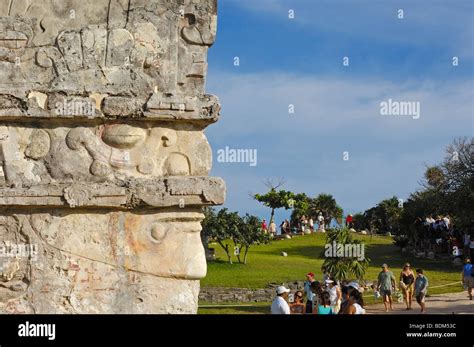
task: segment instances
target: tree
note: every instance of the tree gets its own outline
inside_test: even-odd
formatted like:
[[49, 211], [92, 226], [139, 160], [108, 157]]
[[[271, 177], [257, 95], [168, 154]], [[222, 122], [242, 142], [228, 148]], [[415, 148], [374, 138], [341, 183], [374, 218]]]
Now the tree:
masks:
[[[256, 244], [269, 243], [270, 241], [270, 235], [263, 232], [260, 219], [258, 217], [247, 214], [241, 219], [240, 233], [233, 239], [233, 241], [236, 248], [237, 246], [238, 252], [236, 255], [239, 262], [240, 263], [246, 264], [249, 250], [252, 245]], [[240, 257], [243, 251], [243, 259]]]
[[[386, 228], [388, 224], [396, 228], [399, 236], [395, 243], [401, 246], [405, 245], [413, 249], [425, 251], [435, 237], [423, 223], [426, 216], [449, 215], [451, 220], [451, 224], [454, 228], [454, 235], [458, 237], [465, 231], [470, 231], [474, 226], [474, 178], [474, 138], [457, 138], [447, 147], [445, 157], [439, 164], [427, 167], [424, 175], [424, 179], [421, 183], [422, 189], [411, 194], [401, 209], [396, 207], [395, 198], [390, 199], [363, 213], [371, 227], [380, 228]], [[439, 233], [436, 238], [440, 237]]]
[[[211, 208], [203, 209], [205, 217], [202, 223], [202, 232], [204, 240], [213, 241], [219, 244], [226, 254], [228, 262], [232, 265], [232, 243], [235, 249], [239, 251], [235, 254], [239, 263], [246, 264], [249, 250], [251, 246], [261, 243], [266, 243], [270, 242], [270, 235], [264, 233], [261, 227], [261, 220], [257, 217], [246, 214], [244, 217], [240, 217], [237, 212], [229, 212], [225, 207], [217, 212]], [[243, 258], [240, 257], [243, 252]]]
[[314, 217], [310, 212], [310, 208], [311, 198], [310, 198], [304, 193], [298, 193], [300, 194], [295, 194], [293, 198], [294, 201], [293, 206], [293, 210], [291, 214], [291, 220], [290, 220], [292, 225], [296, 225], [298, 224], [300, 219], [303, 215], [307, 216]]
[[[323, 249], [322, 256], [326, 258], [322, 266], [337, 280], [339, 281], [348, 279], [350, 276], [359, 280], [363, 279], [367, 270], [370, 260], [369, 258], [360, 259], [356, 256], [351, 257], [347, 256], [336, 256], [326, 257], [326, 250]], [[329, 230], [326, 234], [326, 245], [336, 245], [344, 249], [347, 245], [353, 247], [354, 245], [358, 247], [365, 247], [364, 243], [361, 240], [353, 238], [352, 234], [348, 228], [337, 229]]]
[[365, 211], [363, 215], [364, 217], [363, 224], [373, 232], [383, 232], [400, 233], [400, 219], [404, 208], [400, 204], [399, 199], [395, 196], [391, 198], [383, 200], [373, 207]]
[[282, 179], [276, 184], [268, 180], [265, 185], [270, 189], [267, 193], [263, 194], [256, 194], [252, 197], [271, 209], [271, 213], [269, 221], [270, 224], [274, 219], [274, 214], [276, 209], [283, 208], [288, 209], [292, 207], [294, 202], [294, 194], [291, 192], [283, 190], [277, 190], [283, 183]]
[[353, 215], [353, 227], [357, 230], [362, 230], [366, 229], [370, 230], [369, 224], [367, 219], [364, 213], [357, 213]]
[[223, 208], [216, 213], [214, 209], [210, 208], [205, 210], [205, 217], [202, 223], [202, 231], [208, 240], [212, 240], [219, 244], [226, 254], [229, 263], [232, 264], [231, 252], [229, 243], [225, 242], [227, 240], [237, 238], [241, 227], [241, 222], [240, 218], [236, 212], [228, 212], [227, 208]]
[[322, 212], [326, 225], [329, 226], [333, 219], [341, 219], [343, 216], [343, 210], [337, 203], [334, 197], [330, 194], [323, 193], [318, 195], [315, 199], [311, 199], [309, 208], [311, 216], [317, 216], [319, 212]]

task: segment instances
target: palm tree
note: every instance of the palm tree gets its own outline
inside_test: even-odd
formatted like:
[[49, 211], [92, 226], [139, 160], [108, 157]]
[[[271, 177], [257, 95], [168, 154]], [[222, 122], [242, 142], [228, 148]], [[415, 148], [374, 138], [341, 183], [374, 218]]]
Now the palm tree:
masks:
[[[337, 257], [339, 256], [326, 257], [325, 249], [322, 254], [325, 260], [322, 266], [338, 281], [345, 280], [351, 278], [355, 278], [362, 281], [371, 259], [365, 257], [362, 260], [355, 256], [351, 257]], [[336, 244], [345, 247], [345, 245], [356, 245], [362, 247], [366, 245], [360, 240], [354, 239], [349, 229], [347, 228], [329, 230], [326, 235], [326, 244], [331, 245]]]

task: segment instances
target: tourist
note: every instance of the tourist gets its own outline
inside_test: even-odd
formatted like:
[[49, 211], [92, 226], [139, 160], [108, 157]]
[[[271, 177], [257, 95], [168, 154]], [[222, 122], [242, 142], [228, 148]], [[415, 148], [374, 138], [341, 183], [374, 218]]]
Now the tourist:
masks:
[[472, 289], [474, 286], [474, 267], [471, 263], [470, 258], [466, 258], [462, 273], [462, 281], [464, 285], [468, 292], [468, 296], [471, 301], [472, 299]]
[[349, 297], [347, 307], [345, 314], [356, 315], [363, 314], [367, 313], [363, 307], [363, 300], [362, 295], [358, 290], [354, 288], [349, 293]]
[[280, 229], [280, 235], [281, 235], [285, 234], [285, 230], [284, 225], [285, 225], [285, 221], [282, 221], [282, 222], [279, 227]]
[[309, 228], [311, 232], [314, 232], [314, 222], [312, 218], [313, 217], [310, 217], [309, 222]]
[[417, 276], [415, 282], [415, 294], [417, 302], [420, 305], [421, 309], [420, 313], [426, 313], [425, 298], [427, 292], [428, 284], [429, 286], [428, 279], [424, 275], [422, 269], [418, 269], [416, 270]]
[[313, 303], [312, 307], [317, 307], [321, 302], [321, 297], [324, 291], [323, 292], [323, 288], [320, 282], [316, 281], [313, 281], [311, 285], [311, 290], [313, 293], [314, 294], [313, 299]]
[[334, 314], [334, 313], [331, 306], [330, 294], [327, 292], [323, 292], [321, 295], [320, 299], [320, 303], [316, 306], [315, 305], [314, 314], [319, 314], [323, 315]]
[[382, 264], [382, 270], [378, 276], [378, 280], [376, 290], [379, 291], [383, 299], [384, 304], [386, 313], [389, 309], [393, 311], [392, 300], [392, 290], [396, 290], [396, 285], [395, 278], [392, 272], [388, 268], [388, 264]]
[[285, 219], [283, 227], [284, 229], [284, 233], [288, 234], [289, 235], [291, 234], [291, 230], [290, 223], [288, 219]]
[[318, 219], [318, 230], [322, 232], [325, 232], [324, 218], [322, 212], [319, 212]]
[[300, 219], [300, 230], [302, 235], [304, 235], [306, 228], [306, 226], [307, 222], [306, 217], [304, 214]]
[[306, 305], [303, 302], [303, 292], [299, 290], [295, 292], [294, 298], [294, 302], [289, 305], [291, 314], [304, 314], [305, 312]]
[[341, 289], [341, 302], [340, 309], [338, 313], [339, 314], [343, 314], [347, 312], [349, 305], [348, 307], [349, 301], [349, 296], [350, 290], [352, 290], [353, 289], [348, 286], [343, 286]]
[[266, 219], [263, 219], [261, 226], [261, 227], [265, 234], [266, 232], [267, 234], [268, 229], [267, 226]]
[[283, 286], [278, 286], [276, 289], [277, 296], [276, 297], [272, 303], [271, 308], [271, 314], [290, 314], [290, 308], [288, 302], [287, 303], [288, 297], [288, 293], [291, 291]]
[[468, 255], [467, 256], [471, 258], [469, 259], [474, 259], [474, 235], [471, 235], [470, 240], [470, 246], [469, 244], [470, 251]]
[[346, 225], [348, 228], [352, 228], [353, 226], [353, 218], [352, 214], [348, 214], [350, 215], [347, 215], [346, 220]]
[[331, 305], [332, 310], [335, 315], [339, 312], [342, 298], [342, 294], [340, 289], [335, 279], [331, 278], [332, 279], [326, 280], [327, 290], [328, 294], [329, 293]]
[[[465, 231], [464, 236], [463, 243], [464, 249], [463, 249], [465, 257], [470, 257], [470, 253], [469, 255], [470, 249], [470, 239], [471, 239], [470, 235], [468, 231]], [[471, 259], [474, 259], [474, 258], [471, 257]]]
[[311, 288], [312, 283], [315, 282], [314, 275], [315, 274], [311, 272], [306, 275], [307, 280], [304, 283], [304, 291], [306, 295], [306, 313], [312, 313], [313, 311], [313, 306], [314, 294]]
[[401, 271], [399, 280], [400, 282], [400, 286], [402, 290], [405, 302], [407, 307], [406, 310], [412, 310], [412, 299], [414, 292], [414, 286], [415, 276], [413, 272], [409, 263], [406, 263]]
[[449, 215], [445, 215], [445, 217], [443, 217], [443, 220], [448, 231], [449, 230], [451, 229], [451, 221]]
[[331, 279], [332, 276], [331, 275], [325, 266], [323, 266], [322, 265], [321, 270], [323, 274], [323, 278], [322, 281], [324, 284], [327, 280]]
[[427, 228], [428, 233], [431, 235], [431, 234], [434, 229], [435, 221], [431, 215], [425, 219], [425, 223], [424, 224]]
[[272, 237], [275, 237], [276, 235], [277, 228], [275, 223], [273, 219], [270, 223], [269, 228], [269, 232]]

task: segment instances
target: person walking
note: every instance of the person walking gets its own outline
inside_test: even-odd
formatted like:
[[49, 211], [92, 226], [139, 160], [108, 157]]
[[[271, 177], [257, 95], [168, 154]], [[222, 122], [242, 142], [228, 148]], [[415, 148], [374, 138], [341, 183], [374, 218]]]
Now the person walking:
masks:
[[462, 273], [462, 280], [463, 284], [467, 290], [469, 299], [472, 300], [472, 289], [474, 286], [474, 267], [471, 263], [471, 262], [470, 258], [466, 258]]
[[313, 311], [313, 302], [315, 294], [312, 290], [311, 286], [314, 281], [315, 283], [314, 274], [315, 273], [309, 272], [306, 276], [307, 280], [304, 283], [304, 291], [306, 295], [306, 313], [312, 313]]
[[406, 263], [401, 271], [399, 280], [400, 282], [400, 286], [402, 290], [405, 301], [407, 307], [406, 310], [412, 310], [412, 299], [414, 292], [414, 288], [415, 276], [413, 272], [409, 263]]
[[388, 264], [382, 264], [382, 270], [378, 276], [378, 280], [376, 290], [379, 291], [383, 299], [384, 304], [386, 313], [389, 309], [393, 311], [392, 300], [392, 291], [395, 290], [396, 292], [396, 285], [395, 278], [392, 272], [388, 268]]
[[426, 309], [425, 298], [427, 291], [429, 283], [427, 278], [424, 274], [422, 269], [418, 269], [416, 270], [417, 276], [415, 282], [415, 296], [418, 304], [420, 305], [421, 309], [420, 313], [426, 313]]
[[290, 291], [290, 290], [283, 286], [278, 286], [276, 290], [277, 295], [272, 303], [271, 308], [271, 314], [289, 314], [291, 313], [290, 308], [288, 302], [288, 295]]

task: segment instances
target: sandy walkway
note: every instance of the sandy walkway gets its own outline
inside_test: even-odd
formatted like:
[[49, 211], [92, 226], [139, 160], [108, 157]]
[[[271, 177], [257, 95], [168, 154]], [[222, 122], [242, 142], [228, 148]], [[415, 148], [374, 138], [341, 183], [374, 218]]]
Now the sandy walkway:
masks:
[[[426, 303], [427, 313], [432, 314], [474, 314], [474, 300], [470, 301], [466, 291], [465, 292], [434, 295], [426, 298]], [[385, 311], [383, 303], [367, 306], [367, 314], [420, 314], [420, 308], [415, 299], [412, 304], [413, 310], [407, 312], [405, 303], [400, 304], [396, 301], [393, 305], [394, 310], [387, 313]]]

